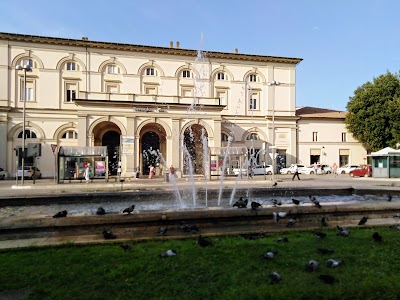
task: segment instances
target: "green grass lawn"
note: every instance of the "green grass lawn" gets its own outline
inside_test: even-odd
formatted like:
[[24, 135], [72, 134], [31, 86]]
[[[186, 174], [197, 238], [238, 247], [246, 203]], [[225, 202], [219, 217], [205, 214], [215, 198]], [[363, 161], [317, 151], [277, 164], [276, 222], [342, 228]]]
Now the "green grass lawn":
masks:
[[[71, 245], [48, 248], [33, 248], [0, 252], [0, 291], [25, 289], [30, 291], [29, 299], [244, 299], [400, 299], [399, 251], [400, 241], [400, 231], [388, 227], [374, 228], [364, 227], [362, 228], [350, 228], [351, 233], [349, 237], [339, 237], [336, 229], [325, 229], [326, 239], [318, 239], [310, 232], [289, 231], [285, 233], [278, 233], [254, 240], [249, 240], [240, 236], [211, 238], [214, 246], [202, 248], [196, 244], [196, 236], [188, 236], [188, 240], [173, 240], [132, 243], [132, 249], [126, 252], [117, 244], [86, 246], [77, 246]], [[326, 268], [325, 263], [328, 258], [344, 259], [344, 264], [335, 268]], [[305, 272], [305, 264], [312, 259], [319, 261], [320, 265], [316, 272]], [[333, 275], [336, 280], [334, 284], [322, 283], [317, 276], [322, 274]], [[270, 284], [269, 274], [274, 271], [282, 275], [282, 281], [276, 284]], [[176, 249], [178, 255], [160, 259], [159, 254], [169, 249]], [[272, 261], [263, 260], [262, 255], [270, 250], [279, 251]], [[330, 248], [336, 250], [333, 255], [325, 255], [317, 253], [316, 248]], [[383, 236], [384, 242], [378, 243], [373, 241], [372, 235], [376, 230]], [[288, 237], [289, 243], [279, 243], [274, 240], [280, 237]]]

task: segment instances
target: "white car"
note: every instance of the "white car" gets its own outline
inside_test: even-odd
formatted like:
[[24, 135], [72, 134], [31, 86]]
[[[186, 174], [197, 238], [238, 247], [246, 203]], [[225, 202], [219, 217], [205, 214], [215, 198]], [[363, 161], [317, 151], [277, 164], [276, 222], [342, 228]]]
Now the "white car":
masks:
[[[253, 175], [263, 175], [265, 174], [270, 175], [273, 173], [273, 169], [272, 165], [256, 165], [252, 167]], [[238, 168], [234, 168], [233, 170], [233, 174], [235, 175], [239, 175], [240, 171], [240, 169]], [[248, 169], [242, 169], [241, 174], [247, 176]]]
[[301, 170], [301, 174], [305, 174], [309, 175], [311, 174], [315, 174], [315, 171], [314, 166], [308, 166], [310, 167], [305, 167]]
[[273, 166], [271, 165], [257, 165], [252, 168], [253, 172], [253, 175], [272, 175], [273, 173]]
[[[294, 165], [292, 165], [288, 168], [283, 168], [280, 170], [280, 174], [294, 174], [295, 172]], [[298, 173], [301, 174], [303, 170], [303, 169], [307, 168], [304, 165], [300, 164], [296, 165], [298, 166]]]
[[3, 170], [5, 169], [0, 168], [0, 180], [4, 180], [6, 177], [6, 171]]
[[[326, 165], [321, 165], [317, 172], [318, 175], [324, 174], [328, 174], [332, 173], [332, 170], [330, 166]], [[313, 165], [311, 165], [311, 166], [303, 168], [301, 171], [302, 174], [308, 174], [306, 175], [315, 174], [315, 169]]]
[[350, 172], [351, 171], [355, 169], [360, 167], [360, 165], [346, 165], [346, 166], [338, 168], [337, 170], [337, 174], [349, 174]]

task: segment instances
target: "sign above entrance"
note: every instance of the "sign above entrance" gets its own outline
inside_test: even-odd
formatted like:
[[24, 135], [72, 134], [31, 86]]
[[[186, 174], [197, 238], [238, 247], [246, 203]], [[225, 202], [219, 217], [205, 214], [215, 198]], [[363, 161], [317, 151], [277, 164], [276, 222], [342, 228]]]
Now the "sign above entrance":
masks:
[[128, 154], [133, 155], [134, 153], [135, 136], [121, 136], [121, 144], [122, 150], [121, 154]]
[[164, 109], [160, 108], [156, 108], [142, 107], [133, 107], [134, 112], [135, 111], [142, 112], [164, 112]]

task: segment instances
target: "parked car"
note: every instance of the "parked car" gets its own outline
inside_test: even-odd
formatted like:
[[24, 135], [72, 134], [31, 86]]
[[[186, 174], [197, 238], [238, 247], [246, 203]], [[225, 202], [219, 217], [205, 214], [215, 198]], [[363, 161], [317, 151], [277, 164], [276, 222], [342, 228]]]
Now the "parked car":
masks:
[[[294, 169], [294, 165], [292, 165], [288, 168], [284, 168], [280, 169], [280, 174], [293, 174], [295, 173]], [[304, 165], [300, 164], [296, 165], [298, 166], [298, 173], [300, 173], [301, 175], [302, 171], [306, 168]]]
[[333, 172], [332, 167], [331, 167], [328, 165], [321, 165], [322, 173], [325, 174], [331, 174]]
[[359, 165], [348, 165], [341, 167], [337, 169], [337, 173], [340, 174], [348, 174], [353, 170], [361, 166]]
[[[42, 175], [41, 176], [41, 172], [37, 167], [31, 166], [24, 166], [24, 178], [29, 179], [40, 179]], [[17, 175], [18, 179], [22, 177], [22, 167], [18, 167]]]
[[[256, 165], [252, 167], [253, 175], [263, 175], [265, 174], [270, 175], [273, 173], [273, 169], [272, 165]], [[235, 175], [239, 175], [240, 171], [240, 168], [234, 168], [233, 170], [233, 174]], [[242, 169], [242, 170], [241, 174], [247, 176], [248, 171], [247, 167], [246, 169]]]
[[6, 171], [4, 169], [0, 168], [0, 180], [4, 180], [6, 177]]
[[257, 165], [252, 168], [253, 172], [253, 175], [265, 175], [263, 174], [272, 175], [273, 173], [273, 166], [271, 165]]
[[359, 176], [362, 177], [371, 177], [372, 175], [372, 169], [371, 165], [361, 165], [361, 166], [353, 170], [349, 173], [351, 177]]
[[310, 165], [312, 166], [302, 168], [301, 173], [304, 174], [310, 175], [311, 174], [315, 174], [315, 170], [313, 165]]
[[[321, 165], [317, 173], [318, 175], [323, 174], [328, 174], [332, 173], [332, 170], [330, 166], [326, 165]], [[304, 174], [310, 175], [311, 174], [315, 174], [315, 170], [314, 165], [310, 165], [312, 166], [305, 167], [301, 169], [301, 173]]]

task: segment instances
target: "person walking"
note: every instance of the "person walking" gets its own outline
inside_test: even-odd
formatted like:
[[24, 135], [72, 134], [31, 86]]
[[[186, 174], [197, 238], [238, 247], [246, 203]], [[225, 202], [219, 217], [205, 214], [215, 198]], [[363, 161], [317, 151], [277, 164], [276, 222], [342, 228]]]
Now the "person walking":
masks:
[[155, 169], [153, 165], [150, 165], [149, 170], [149, 174], [148, 178], [151, 179], [155, 176]]
[[296, 163], [294, 166], [294, 174], [292, 178], [292, 181], [294, 181], [294, 179], [297, 175], [298, 180], [300, 180], [298, 170], [298, 166]]
[[136, 180], [139, 180], [140, 176], [140, 171], [138, 166], [136, 169], [135, 167], [135, 176]]

